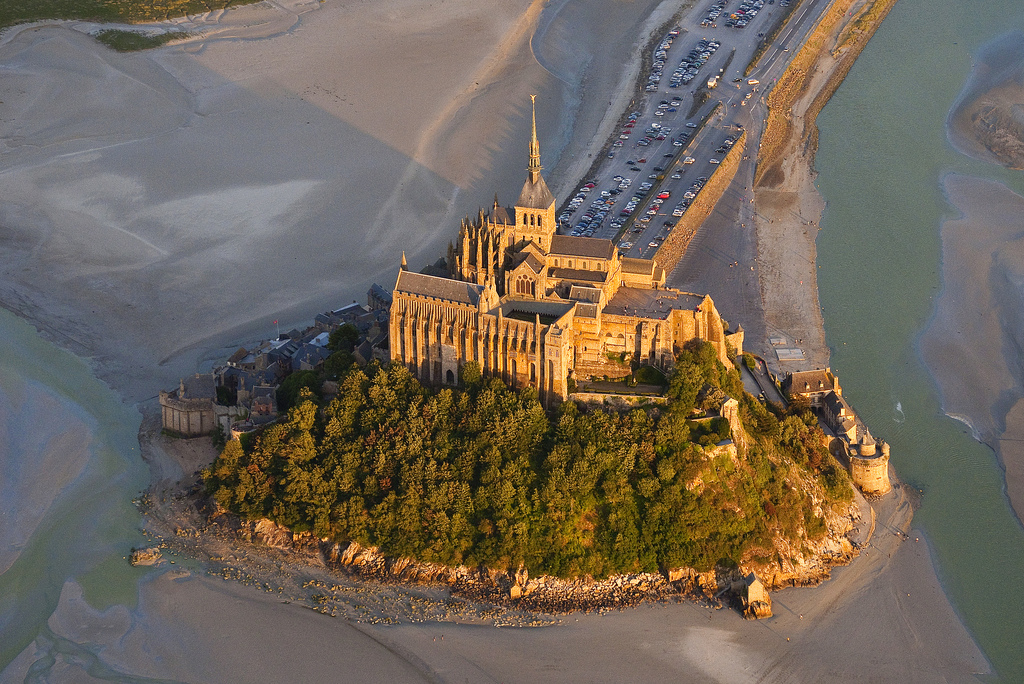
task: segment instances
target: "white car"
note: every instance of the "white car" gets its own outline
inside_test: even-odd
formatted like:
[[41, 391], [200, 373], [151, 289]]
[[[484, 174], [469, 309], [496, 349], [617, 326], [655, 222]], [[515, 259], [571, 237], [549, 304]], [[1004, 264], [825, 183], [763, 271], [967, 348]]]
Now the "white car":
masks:
[[719, 164], [720, 162], [721, 161], [715, 158], [711, 158], [713, 159], [709, 159], [709, 163], [715, 165]]
[[692, 164], [695, 162], [695, 158], [691, 157], [687, 157], [683, 160], [683, 164], [688, 164], [686, 165]]

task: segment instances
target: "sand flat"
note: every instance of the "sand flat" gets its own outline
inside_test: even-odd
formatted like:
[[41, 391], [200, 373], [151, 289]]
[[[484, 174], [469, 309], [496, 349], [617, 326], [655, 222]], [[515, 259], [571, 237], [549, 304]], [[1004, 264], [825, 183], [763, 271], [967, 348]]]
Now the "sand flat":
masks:
[[3, 675], [18, 678], [35, 662], [51, 672], [72, 679], [84, 670], [189, 681], [396, 681], [495, 681], [548, 682], [582, 681], [795, 682], [852, 681], [969, 682], [990, 669], [945, 598], [931, 564], [927, 541], [914, 530], [907, 536], [893, 533], [908, 523], [909, 502], [897, 491], [878, 504], [879, 524], [869, 549], [849, 567], [836, 569], [834, 579], [819, 587], [786, 590], [773, 594], [775, 618], [748, 622], [730, 609], [715, 610], [692, 603], [647, 605], [619, 612], [562, 615], [561, 624], [538, 628], [505, 628], [429, 621], [388, 626], [331, 619], [275, 593], [174, 569], [157, 570], [141, 587], [137, 608], [98, 611], [87, 605], [73, 581], [65, 585], [49, 625], [57, 642], [41, 638], [27, 648]]
[[937, 299], [934, 314], [920, 341], [921, 354], [939, 386], [944, 412], [970, 425], [975, 437], [995, 447], [1006, 472], [1010, 501], [1019, 518], [1024, 510], [1024, 453], [1018, 441], [1024, 428], [1021, 400], [1024, 395], [1024, 374], [1019, 353], [1019, 341], [1024, 338], [1024, 317], [1020, 314], [1024, 293], [1024, 248], [1020, 219], [1024, 210], [1024, 199], [998, 182], [951, 174], [943, 180], [948, 199], [959, 211], [961, 216], [944, 222], [941, 231], [943, 256], [942, 273], [943, 289]]

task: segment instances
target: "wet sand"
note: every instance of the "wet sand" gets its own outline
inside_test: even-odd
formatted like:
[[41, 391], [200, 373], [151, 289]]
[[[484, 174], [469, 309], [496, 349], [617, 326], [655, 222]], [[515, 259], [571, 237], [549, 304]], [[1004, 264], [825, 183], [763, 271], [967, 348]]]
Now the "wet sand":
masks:
[[265, 591], [186, 570], [156, 570], [141, 586], [137, 607], [116, 606], [102, 613], [88, 606], [74, 582], [66, 583], [46, 635], [27, 648], [3, 674], [11, 681], [21, 680], [32, 663], [54, 659], [51, 674], [55, 680], [73, 680], [85, 673], [127, 674], [185, 681], [311, 681], [313, 677], [336, 681], [609, 681], [780, 682], [864, 681], [965, 682], [989, 668], [950, 607], [933, 572], [926, 540], [909, 529], [910, 503], [897, 491], [876, 505], [879, 519], [869, 547], [851, 566], [836, 570], [834, 579], [819, 587], [786, 590], [773, 594], [775, 618], [757, 622], [745, 621], [732, 609], [717, 610], [692, 603], [656, 604], [618, 612], [556, 616], [551, 627], [521, 628], [404, 619], [397, 627], [327, 617], [311, 610], [291, 595]]
[[1024, 374], [1018, 341], [1024, 338], [1024, 243], [1021, 220], [1024, 210], [1024, 199], [997, 182], [950, 174], [943, 180], [947, 199], [961, 214], [942, 224], [942, 290], [937, 299], [935, 312], [919, 343], [923, 357], [939, 387], [945, 413], [968, 424], [975, 437], [995, 448], [1005, 471], [1008, 497], [1019, 520], [1024, 515]]
[[974, 58], [974, 66], [958, 98], [951, 108], [947, 120], [947, 135], [953, 146], [963, 154], [1016, 169], [1024, 168], [1024, 114], [1020, 111], [1024, 101], [1024, 33], [1014, 31], [997, 38], [980, 48]]

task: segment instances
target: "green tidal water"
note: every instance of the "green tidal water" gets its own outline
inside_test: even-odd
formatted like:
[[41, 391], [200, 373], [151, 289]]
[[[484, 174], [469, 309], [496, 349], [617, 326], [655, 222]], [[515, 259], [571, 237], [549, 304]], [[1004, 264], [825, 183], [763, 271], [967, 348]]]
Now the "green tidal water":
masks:
[[936, 386], [917, 351], [917, 339], [930, 317], [941, 286], [940, 222], [957, 214], [942, 195], [942, 177], [952, 172], [998, 181], [1024, 195], [1024, 174], [969, 158], [955, 151], [946, 138], [945, 118], [971, 70], [971, 56], [984, 44], [1008, 32], [1024, 28], [1024, 7], [1013, 1], [899, 0], [819, 119], [820, 143], [816, 161], [819, 188], [827, 203], [818, 240], [819, 287], [832, 363], [850, 400], [874, 433], [892, 443], [892, 463], [901, 478], [925, 492], [915, 522], [932, 542], [940, 577], [958, 612], [1003, 681], [1024, 681], [1024, 592], [1024, 534], [1005, 498], [1003, 477], [993, 451], [973, 440], [967, 427], [943, 415]]
[[[147, 485], [148, 473], [138, 454], [138, 432], [141, 416], [94, 376], [86, 363], [42, 339], [28, 324], [0, 308], [0, 429], [0, 461], [4, 466], [3, 512], [12, 528], [26, 524], [32, 531], [17, 549], [17, 557], [6, 569], [0, 568], [0, 671], [44, 630], [67, 580], [80, 583], [85, 600], [99, 610], [115, 604], [134, 605], [142, 570], [131, 567], [124, 559], [132, 545], [140, 545], [144, 539], [138, 530], [141, 520], [131, 501]], [[76, 461], [72, 477], [60, 486], [54, 484], [67, 461]], [[23, 433], [36, 430], [53, 436], [41, 444], [26, 438]], [[73, 434], [74, 440], [59, 441], [63, 430], [72, 426], [85, 426]], [[22, 464], [44, 462], [39, 472], [26, 474]]]

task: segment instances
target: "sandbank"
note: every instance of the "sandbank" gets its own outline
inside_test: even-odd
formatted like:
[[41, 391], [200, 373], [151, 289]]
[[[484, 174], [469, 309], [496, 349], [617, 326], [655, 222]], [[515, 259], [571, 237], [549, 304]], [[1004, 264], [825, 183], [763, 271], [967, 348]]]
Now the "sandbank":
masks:
[[976, 438], [994, 447], [1005, 471], [1008, 497], [1019, 520], [1024, 512], [1024, 404], [1024, 375], [1018, 347], [1012, 341], [1024, 338], [1024, 320], [1021, 313], [1024, 302], [1024, 240], [1021, 236], [1020, 218], [1024, 212], [1024, 199], [997, 182], [950, 173], [942, 180], [947, 198], [960, 214], [942, 223], [942, 290], [935, 302], [935, 312], [921, 338], [920, 347], [924, 361], [938, 384], [944, 412], [970, 425]]
[[1024, 168], [1024, 119], [1019, 110], [1024, 97], [1024, 33], [1013, 31], [991, 41], [978, 50], [971, 73], [947, 117], [947, 136], [953, 146], [963, 154], [1016, 169]]

